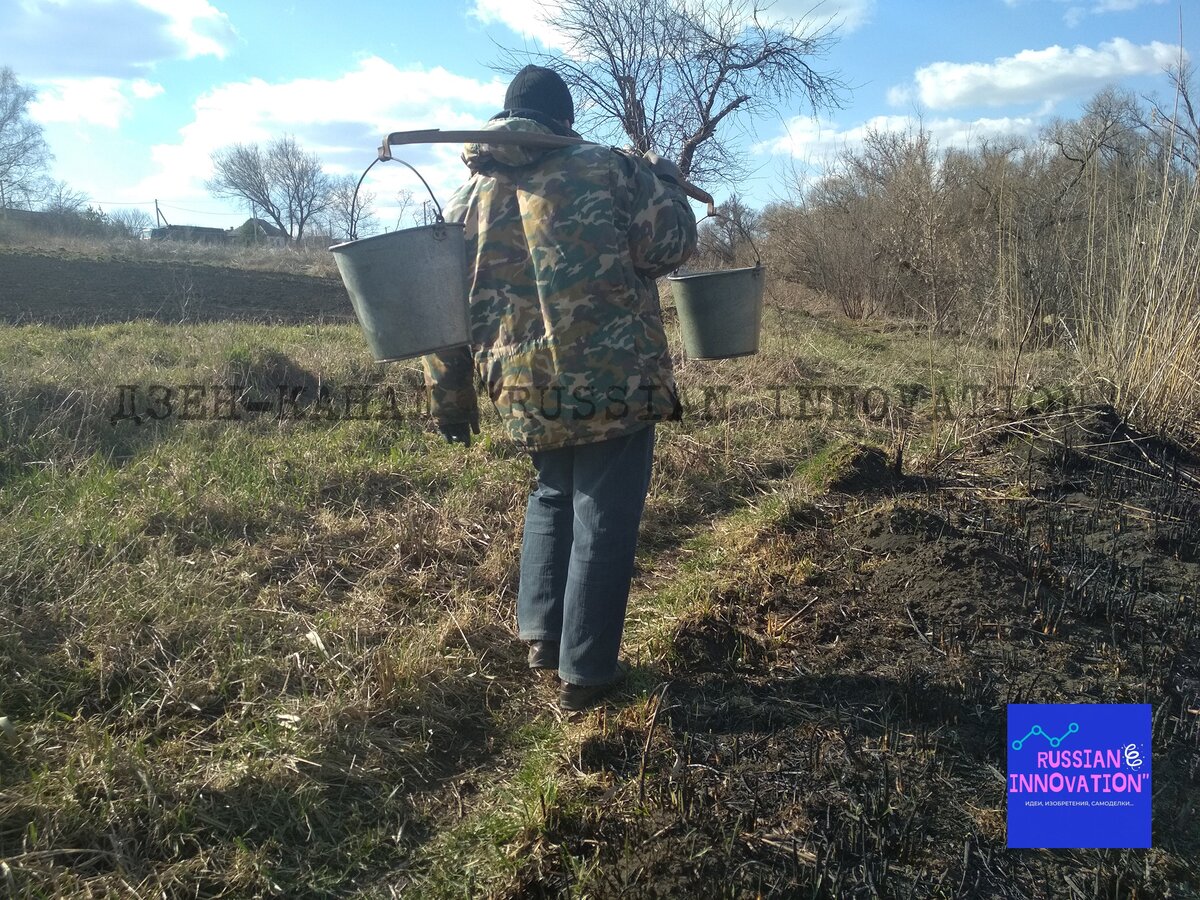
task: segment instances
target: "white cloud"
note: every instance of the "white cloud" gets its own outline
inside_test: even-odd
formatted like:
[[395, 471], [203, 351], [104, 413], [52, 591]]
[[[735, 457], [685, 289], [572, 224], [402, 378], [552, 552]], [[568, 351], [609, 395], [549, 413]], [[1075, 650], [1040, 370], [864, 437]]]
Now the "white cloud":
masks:
[[38, 96], [30, 108], [31, 116], [41, 123], [77, 123], [116, 129], [132, 110], [131, 98], [148, 99], [162, 92], [162, 87], [143, 80], [130, 83], [116, 78], [96, 77], [90, 78], [45, 80], [37, 82]]
[[36, 86], [40, 94], [30, 111], [42, 123], [77, 123], [115, 129], [132, 113], [134, 101], [146, 101], [164, 92], [162, 86], [143, 77], [160, 61], [206, 55], [224, 57], [235, 36], [227, 16], [204, 0], [6, 0], [13, 8], [0, 17], [0, 43], [5, 49], [3, 60]]
[[[965, 63], [937, 62], [919, 69], [914, 76], [917, 99], [928, 108], [939, 109], [972, 106], [996, 106], [1062, 99], [1087, 93], [1113, 81], [1132, 76], [1157, 73], [1179, 59], [1179, 47], [1160, 42], [1138, 45], [1118, 37], [1095, 48], [1084, 46], [1067, 49], [1056, 45], [1042, 50], [1024, 50], [1013, 56], [999, 58], [990, 63]], [[889, 100], [895, 103], [906, 102], [912, 98], [903, 85], [889, 91]]]
[[913, 116], [881, 115], [844, 130], [836, 126], [824, 126], [812, 117], [797, 117], [790, 120], [784, 135], [756, 146], [756, 152], [783, 154], [799, 160], [817, 163], [844, 149], [861, 146], [867, 135], [873, 132], [900, 132], [915, 131], [922, 126], [939, 147], [970, 147], [981, 138], [1034, 134], [1038, 121], [1029, 117], [980, 118], [972, 120], [945, 118], [922, 121]]
[[[195, 103], [193, 120], [180, 130], [178, 142], [153, 146], [150, 153], [158, 171], [132, 190], [140, 196], [210, 198], [203, 182], [212, 175], [211, 153], [233, 143], [264, 143], [283, 134], [293, 134], [304, 149], [318, 154], [330, 173], [360, 173], [373, 158], [383, 136], [388, 132], [435, 127], [447, 129], [476, 127], [502, 106], [505, 84], [496, 78], [486, 83], [441, 69], [400, 69], [379, 57], [362, 58], [355, 69], [333, 79], [300, 79], [275, 84], [258, 79], [222, 85], [204, 94]], [[395, 154], [412, 163], [429, 180], [442, 204], [468, 173], [459, 159], [460, 145], [419, 145], [395, 150]], [[374, 168], [364, 187], [379, 196], [382, 206], [402, 188], [419, 194], [424, 190], [414, 175], [401, 166], [382, 165]]]
[[204, 0], [137, 0], [141, 5], [158, 13], [167, 18], [169, 32], [184, 50], [186, 59], [209, 55], [224, 59], [236, 36], [228, 16]]
[[[1052, 0], [1059, 4], [1070, 4], [1064, 13], [1064, 20], [1068, 26], [1074, 27], [1081, 23], [1087, 16], [1134, 11], [1142, 7], [1165, 4], [1169, 0], [1092, 0], [1092, 2], [1078, 2], [1078, 0]], [[1011, 8], [1024, 4], [1028, 0], [1004, 0], [1005, 4]]]
[[150, 82], [144, 79], [136, 79], [130, 85], [130, 89], [132, 93], [137, 99], [146, 100], [151, 99], [164, 93], [164, 87], [160, 84]]
[[817, 4], [804, 0], [779, 0], [776, 4], [770, 8], [770, 12], [795, 21], [820, 23], [827, 20], [839, 26], [843, 32], [853, 32], [869, 23], [876, 5], [875, 0], [826, 0]]
[[26, 78], [107, 77], [129, 78], [141, 75], [160, 61], [209, 55], [223, 58], [236, 38], [227, 16], [204, 0], [4, 0], [5, 11], [0, 17], [0, 46], [4, 47], [4, 61]]
[[1146, 5], [1164, 5], [1168, 0], [1100, 0], [1091, 7], [1092, 12], [1096, 13], [1119, 12], [1130, 11]]
[[501, 24], [524, 38], [535, 40], [549, 48], [564, 49], [570, 44], [569, 36], [549, 23], [558, 7], [554, 0], [473, 0], [469, 8], [470, 15], [485, 25]]
[[1087, 11], [1084, 7], [1076, 6], [1071, 6], [1064, 14], [1064, 21], [1069, 27], [1073, 28], [1080, 24], [1087, 15]]
[[[484, 25], [500, 24], [526, 39], [534, 40], [549, 48], [566, 49], [571, 45], [571, 36], [553, 25], [560, 0], [471, 0], [469, 14]], [[827, 24], [838, 25], [843, 32], [853, 32], [868, 22], [874, 10], [876, 0], [796, 0], [777, 0], [766, 12], [767, 16], [776, 21], [788, 20], [818, 26]]]

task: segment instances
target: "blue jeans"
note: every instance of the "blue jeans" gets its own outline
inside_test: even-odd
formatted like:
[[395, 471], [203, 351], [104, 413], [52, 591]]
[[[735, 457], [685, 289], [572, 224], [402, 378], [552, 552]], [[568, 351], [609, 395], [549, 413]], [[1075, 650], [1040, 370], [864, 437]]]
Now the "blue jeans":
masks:
[[538, 484], [529, 497], [524, 528], [517, 607], [520, 639], [527, 641], [543, 640], [559, 643], [559, 678], [576, 685], [603, 684], [614, 680], [633, 570], [638, 532], [653, 463], [654, 423], [637, 431], [599, 442], [531, 453]]

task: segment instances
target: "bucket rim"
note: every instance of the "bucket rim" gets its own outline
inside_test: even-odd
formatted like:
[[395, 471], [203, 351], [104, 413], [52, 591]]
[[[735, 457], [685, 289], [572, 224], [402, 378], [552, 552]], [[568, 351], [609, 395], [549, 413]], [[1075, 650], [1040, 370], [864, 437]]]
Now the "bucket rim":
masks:
[[427, 349], [401, 356], [389, 356], [385, 358], [376, 358], [372, 353], [373, 361], [378, 364], [382, 364], [405, 361], [419, 358], [427, 355], [465, 347], [469, 348], [473, 345], [469, 343], [459, 343], [439, 346]]
[[340, 252], [352, 247], [358, 247], [364, 244], [391, 238], [397, 236], [439, 227], [465, 229], [465, 223], [449, 222], [443, 222], [386, 232], [380, 234], [332, 245], [328, 248], [329, 252]]
[[738, 275], [749, 273], [765, 272], [767, 266], [760, 264], [755, 266], [732, 269], [720, 270], [714, 270], [698, 272], [693, 272], [681, 275], [667, 275], [668, 281], [686, 281], [701, 278], [708, 278], [717, 276]]
[[757, 346], [755, 349], [726, 355], [716, 356], [692, 356], [687, 354], [685, 349], [685, 358], [691, 361], [716, 361], [741, 358], [756, 355], [760, 352]]

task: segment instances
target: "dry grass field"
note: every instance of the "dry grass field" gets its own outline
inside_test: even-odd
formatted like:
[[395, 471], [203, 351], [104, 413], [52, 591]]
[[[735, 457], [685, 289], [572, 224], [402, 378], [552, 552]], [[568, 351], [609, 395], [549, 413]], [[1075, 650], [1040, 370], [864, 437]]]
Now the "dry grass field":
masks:
[[[1138, 431], [1111, 409], [1065, 350], [1009, 353], [971, 337], [933, 337], [904, 323], [850, 324], [780, 287], [772, 291], [759, 356], [716, 363], [678, 360], [689, 416], [660, 430], [625, 642], [632, 677], [608, 706], [571, 720], [556, 713], [554, 684], [525, 670], [513, 616], [521, 521], [533, 470], [490, 420], [470, 450], [446, 446], [424, 418], [418, 367], [372, 363], [329, 262], [293, 257], [288, 265], [143, 249], [78, 248], [0, 248], [0, 709], [12, 728], [0, 736], [0, 891], [16, 897], [812, 897], [1183, 898], [1200, 896], [1200, 462], [1189, 448]], [[1154, 850], [1006, 850], [1005, 704], [1024, 702], [1153, 704]], [[304, 391], [279, 415], [279, 384]]]

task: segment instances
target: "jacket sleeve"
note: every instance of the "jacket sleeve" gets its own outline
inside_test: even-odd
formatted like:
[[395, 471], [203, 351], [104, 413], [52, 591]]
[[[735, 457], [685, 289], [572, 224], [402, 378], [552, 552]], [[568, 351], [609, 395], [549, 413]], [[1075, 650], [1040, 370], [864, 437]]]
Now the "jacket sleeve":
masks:
[[474, 366], [470, 348], [463, 346], [422, 357], [422, 364], [429, 393], [431, 415], [442, 425], [470, 423], [478, 430], [479, 416], [477, 399], [474, 383]]
[[686, 262], [695, 251], [697, 240], [697, 222], [687, 198], [680, 187], [657, 177], [639, 156], [622, 152], [617, 155], [628, 188], [630, 221], [628, 235], [630, 252], [635, 269], [652, 279], [664, 276]]

